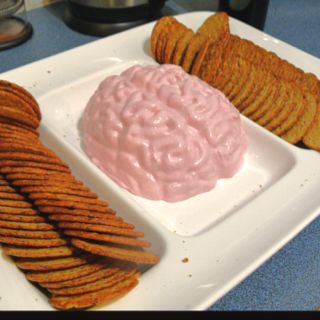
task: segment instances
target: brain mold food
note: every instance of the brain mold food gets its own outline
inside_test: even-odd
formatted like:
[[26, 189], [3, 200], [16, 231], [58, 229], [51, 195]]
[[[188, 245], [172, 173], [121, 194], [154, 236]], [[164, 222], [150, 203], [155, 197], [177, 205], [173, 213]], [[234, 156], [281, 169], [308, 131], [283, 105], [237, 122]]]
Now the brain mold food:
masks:
[[238, 110], [233, 106], [223, 93], [196, 77], [188, 74], [180, 66], [165, 64], [160, 66], [148, 66], [134, 65], [120, 74], [107, 77], [99, 86], [87, 104], [82, 120], [84, 149], [93, 162], [118, 184], [133, 194], [154, 200], [164, 200], [170, 202], [180, 201], [210, 190], [214, 187], [218, 179], [232, 177], [242, 165], [247, 145], [247, 139]]

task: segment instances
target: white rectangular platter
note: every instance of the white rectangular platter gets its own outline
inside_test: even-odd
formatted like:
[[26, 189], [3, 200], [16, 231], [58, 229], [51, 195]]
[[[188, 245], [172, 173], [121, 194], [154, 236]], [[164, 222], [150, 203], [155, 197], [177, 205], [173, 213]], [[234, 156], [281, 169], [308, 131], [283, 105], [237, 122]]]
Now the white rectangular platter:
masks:
[[[225, 294], [264, 262], [318, 216], [320, 209], [320, 200], [317, 193], [320, 188], [320, 156], [318, 152], [298, 148], [290, 145], [247, 119], [242, 118], [249, 137], [249, 147], [243, 168], [234, 178], [219, 182], [216, 188], [211, 191], [181, 202], [173, 203], [146, 200], [132, 195], [118, 186], [90, 162], [81, 147], [79, 129], [79, 120], [88, 100], [101, 80], [112, 74], [117, 74], [133, 64], [155, 64], [150, 53], [150, 36], [154, 23], [146, 25], [102, 39], [11, 71], [1, 74], [0, 78], [14, 82], [27, 88], [38, 100], [43, 117], [40, 132], [41, 140], [69, 164], [74, 174], [83, 181], [116, 209], [119, 214], [145, 232], [145, 238], [152, 242], [152, 251], [160, 254], [161, 262], [144, 272], [138, 286], [126, 296], [109, 305], [96, 307], [100, 310], [204, 310]], [[24, 276], [9, 259], [0, 255], [0, 310], [51, 310], [46, 297], [26, 280]], [[234, 19], [230, 19], [231, 32], [253, 41], [257, 44], [275, 52], [304, 70], [320, 76], [320, 60]], [[178, 21], [195, 30], [213, 12], [194, 12], [177, 16]]]

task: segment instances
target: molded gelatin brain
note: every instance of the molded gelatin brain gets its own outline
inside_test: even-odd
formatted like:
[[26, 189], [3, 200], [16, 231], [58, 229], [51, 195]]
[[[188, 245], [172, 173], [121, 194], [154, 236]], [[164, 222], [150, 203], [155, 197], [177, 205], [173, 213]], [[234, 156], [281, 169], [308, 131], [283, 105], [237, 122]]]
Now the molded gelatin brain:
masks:
[[89, 101], [83, 115], [83, 145], [86, 152], [93, 162], [111, 178], [121, 186], [136, 195], [155, 200], [164, 200], [170, 202], [180, 201], [212, 189], [218, 179], [232, 177], [242, 165], [245, 152], [247, 148], [247, 138], [241, 122], [239, 113], [222, 92], [213, 88], [198, 78], [187, 74], [181, 67], [173, 65], [149, 66], [135, 65], [119, 75], [109, 76], [100, 85]]

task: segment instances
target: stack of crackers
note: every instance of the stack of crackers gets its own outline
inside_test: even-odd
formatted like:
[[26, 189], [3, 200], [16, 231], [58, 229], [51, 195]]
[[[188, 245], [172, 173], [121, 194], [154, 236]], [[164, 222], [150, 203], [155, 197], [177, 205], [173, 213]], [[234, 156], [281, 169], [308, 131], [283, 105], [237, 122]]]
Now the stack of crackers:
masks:
[[186, 27], [173, 17], [167, 16], [159, 19], [152, 30], [151, 39], [151, 48], [154, 59], [159, 63], [170, 63], [179, 65], [187, 72], [196, 76], [222, 91], [242, 114], [292, 144], [302, 143], [309, 148], [320, 150], [320, 82], [314, 74], [305, 72], [279, 57], [275, 53], [270, 52], [248, 40], [239, 37], [230, 33], [228, 15], [222, 11], [208, 17], [196, 32]]
[[81, 309], [88, 308], [103, 302], [108, 302], [125, 294], [137, 285], [139, 274], [139, 264], [155, 264], [160, 260], [158, 256], [143, 249], [150, 246], [149, 242], [139, 239], [144, 236], [143, 232], [135, 230], [135, 226], [125, 221], [104, 201], [100, 200], [96, 194], [73, 176], [69, 167], [51, 150], [43, 145], [39, 139], [38, 129], [41, 118], [39, 107], [36, 101], [30, 93], [18, 85], [5, 81], [0, 81], [0, 241], [3, 252], [12, 258], [18, 268], [22, 270], [28, 279], [45, 289], [49, 296], [50, 303], [57, 309]]

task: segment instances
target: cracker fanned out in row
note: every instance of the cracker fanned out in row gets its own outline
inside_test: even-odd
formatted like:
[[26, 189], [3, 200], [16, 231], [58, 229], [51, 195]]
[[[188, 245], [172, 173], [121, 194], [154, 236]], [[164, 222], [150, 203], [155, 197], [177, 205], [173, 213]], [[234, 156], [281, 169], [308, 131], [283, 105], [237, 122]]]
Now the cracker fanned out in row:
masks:
[[[158, 256], [151, 253], [145, 253], [141, 248], [149, 247], [150, 243], [136, 238], [143, 236], [142, 232], [134, 231], [135, 226], [126, 222], [104, 201], [100, 200], [96, 194], [73, 176], [68, 166], [52, 151], [42, 144], [37, 131], [41, 117], [39, 106], [32, 96], [25, 89], [6, 81], [0, 81], [0, 242], [3, 252], [12, 258], [30, 281], [39, 283], [43, 288], [47, 289], [50, 303], [58, 309], [79, 309], [88, 308], [103, 302], [108, 302], [125, 294], [137, 285], [139, 273], [135, 261], [152, 264], [158, 262]], [[98, 243], [103, 247], [127, 250], [128, 254], [114, 258], [104, 254], [96, 254], [86, 249], [77, 248], [70, 242], [73, 240], [84, 239], [91, 245]], [[71, 226], [62, 230], [61, 226]], [[119, 258], [124, 261], [119, 263]], [[138, 259], [134, 256], [138, 253]]]
[[[166, 42], [171, 43], [178, 37], [176, 48], [179, 48], [179, 54], [170, 61], [165, 61], [157, 56], [153, 56], [158, 63], [171, 63], [179, 65], [187, 72], [197, 76], [214, 87], [222, 91], [242, 114], [293, 145], [302, 141], [307, 146], [320, 152], [320, 81], [314, 74], [304, 72], [278, 56], [273, 52], [268, 51], [249, 40], [241, 38], [230, 33], [228, 15], [222, 11], [208, 17], [195, 33], [190, 30], [181, 37], [168, 27], [166, 23], [167, 17], [161, 19], [156, 23], [162, 26], [161, 34], [166, 34]], [[156, 26], [151, 34], [151, 38], [157, 39]], [[175, 24], [180, 23], [175, 20]]]

